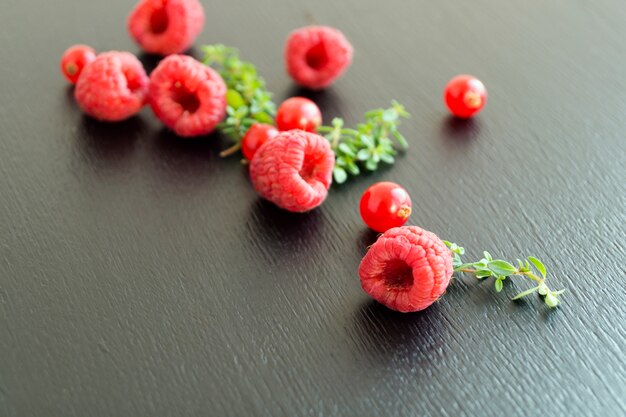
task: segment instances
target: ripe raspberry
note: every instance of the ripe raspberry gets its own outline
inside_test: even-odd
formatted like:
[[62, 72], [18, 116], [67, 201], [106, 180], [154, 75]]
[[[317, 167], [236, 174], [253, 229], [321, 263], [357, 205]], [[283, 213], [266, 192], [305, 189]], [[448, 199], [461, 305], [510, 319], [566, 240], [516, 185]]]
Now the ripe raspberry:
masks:
[[314, 209], [324, 201], [331, 183], [334, 164], [334, 155], [327, 140], [316, 134], [299, 130], [284, 131], [274, 138], [269, 140], [258, 149], [253, 158], [250, 165], [250, 174], [254, 187], [261, 196], [282, 208], [294, 212], [304, 212]]
[[163, 55], [168, 55], [182, 52], [190, 47], [197, 36], [202, 30], [205, 19], [203, 7], [198, 0], [141, 0], [135, 7], [128, 19], [128, 29], [131, 35], [135, 40], [146, 52]]
[[294, 81], [302, 86], [312, 89], [322, 89], [328, 86], [341, 76], [351, 63], [353, 52], [352, 46], [342, 33], [338, 29], [322, 26], [309, 26], [297, 30], [291, 33], [287, 40], [285, 50], [285, 58], [287, 71]]
[[359, 266], [359, 274], [363, 290], [376, 300], [391, 309], [402, 312], [412, 312], [425, 309], [438, 299], [444, 292], [448, 285], [453, 272], [451, 252], [441, 240], [434, 234], [414, 226], [404, 226], [390, 229], [386, 232], [372, 245]]
[[67, 80], [75, 85], [84, 67], [95, 60], [96, 56], [96, 53], [94, 49], [86, 45], [78, 44], [70, 47], [63, 53], [61, 61], [61, 69], [62, 73]]
[[77, 82], [75, 92], [75, 98], [84, 112], [97, 119], [105, 121], [118, 121], [126, 119], [135, 114], [142, 108], [146, 101], [148, 88], [148, 78], [140, 61], [133, 55], [127, 52], [112, 51], [101, 54], [92, 62], [84, 68]]
[[226, 86], [218, 73], [189, 56], [177, 55], [171, 55], [163, 60], [152, 73], [150, 77], [149, 98], [150, 104], [156, 116], [179, 136], [186, 137], [198, 136], [207, 134], [214, 130], [215, 126], [224, 118], [226, 105]]

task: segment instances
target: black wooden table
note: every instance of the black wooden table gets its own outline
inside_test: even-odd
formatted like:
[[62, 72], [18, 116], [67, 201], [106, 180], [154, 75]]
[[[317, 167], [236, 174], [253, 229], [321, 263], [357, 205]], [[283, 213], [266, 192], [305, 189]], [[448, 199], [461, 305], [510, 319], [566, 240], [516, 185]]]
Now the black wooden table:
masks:
[[[219, 42], [239, 47], [243, 56], [258, 65], [277, 101], [302, 92], [293, 86], [283, 71], [282, 48], [287, 32], [312, 20], [341, 28], [355, 45], [355, 61], [346, 76], [326, 92], [313, 94], [327, 121], [340, 114], [350, 125], [359, 121], [365, 111], [399, 99], [414, 115], [402, 128], [412, 144], [410, 151], [389, 168], [333, 188], [324, 206], [307, 215], [286, 214], [258, 198], [237, 158], [220, 159], [216, 152], [229, 144], [218, 136], [185, 142], [165, 131], [147, 108], [137, 117], [119, 124], [101, 124], [82, 116], [57, 68], [64, 48], [81, 41], [102, 50], [119, 49], [140, 53], [124, 31], [131, 1], [4, 1], [0, 8], [0, 416], [378, 416], [382, 415], [479, 416], [623, 416], [626, 412], [625, 325], [626, 105], [626, 3], [615, 0], [337, 1], [206, 1], [207, 25], [196, 45]], [[549, 312], [537, 297], [517, 304], [508, 300], [520, 287], [510, 283], [497, 295], [491, 283], [477, 283], [469, 275], [455, 280], [442, 300], [420, 314], [397, 314], [375, 304], [361, 291], [356, 271], [359, 261], [376, 236], [364, 228], [358, 215], [358, 198], [367, 185], [382, 179], [400, 182], [413, 194], [414, 210], [411, 222], [465, 246], [471, 259], [486, 250], [500, 257], [537, 256], [546, 262], [555, 288], [567, 288], [561, 308]], [[440, 96], [447, 80], [460, 72], [478, 75], [490, 90], [487, 108], [475, 119], [463, 123], [447, 116]], [[140, 56], [150, 69], [156, 59]]]

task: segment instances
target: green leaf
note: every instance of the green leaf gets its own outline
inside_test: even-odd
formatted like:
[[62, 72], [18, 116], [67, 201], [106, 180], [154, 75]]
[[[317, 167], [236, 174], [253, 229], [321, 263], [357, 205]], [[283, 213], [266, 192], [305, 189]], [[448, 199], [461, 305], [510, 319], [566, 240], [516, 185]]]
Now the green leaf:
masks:
[[539, 289], [539, 286], [537, 286], [519, 293], [511, 299], [514, 300], [516, 300], [522, 298], [531, 294], [535, 292]]
[[538, 259], [534, 257], [530, 256], [529, 255], [528, 259], [537, 269], [541, 274], [544, 279], [546, 278], [546, 269], [543, 263]]
[[550, 308], [554, 308], [558, 306], [560, 302], [559, 303], [559, 299], [556, 296], [551, 293], [548, 293], [545, 298], [544, 301], [546, 305]]
[[455, 270], [466, 269], [474, 267], [474, 264], [472, 263], [464, 263], [466, 264], [462, 264], [456, 267]]
[[377, 169], [378, 165], [373, 159], [369, 159], [366, 163], [365, 165], [366, 169], [371, 170], [369, 171], [374, 171]]
[[350, 161], [347, 165], [346, 167], [350, 174], [354, 176], [356, 176], [360, 174], [360, 170], [358, 166], [354, 162]]
[[484, 251], [484, 256], [488, 261], [492, 261], [493, 259], [490, 253], [486, 251]]
[[233, 89], [228, 89], [226, 95], [227, 104], [233, 108], [236, 109], [245, 104], [245, 102], [243, 98], [239, 92]]
[[567, 290], [563, 289], [561, 290], [552, 292], [553, 295], [559, 295], [565, 292]]
[[274, 121], [273, 117], [269, 114], [265, 112], [254, 113], [254, 119], [259, 122], [273, 125]]
[[344, 183], [347, 179], [347, 175], [346, 171], [342, 168], [336, 166], [333, 170], [333, 176], [336, 183], [340, 184]]
[[503, 287], [503, 280], [501, 279], [496, 279], [494, 285], [495, 285], [495, 289], [498, 293], [502, 291]]
[[503, 276], [507, 276], [513, 273], [517, 272], [517, 268], [507, 262], [503, 260], [493, 260], [488, 263], [488, 268], [495, 273]]
[[374, 142], [373, 140], [370, 136], [366, 135], [360, 135], [359, 138], [361, 142], [365, 147], [369, 148], [373, 148], [374, 146]]
[[538, 293], [541, 295], [547, 295], [549, 292], [549, 290], [545, 283], [542, 282], [538, 287]]
[[355, 155], [354, 151], [345, 143], [340, 143], [338, 147], [338, 150], [351, 157], [354, 157]]
[[372, 155], [370, 151], [367, 149], [361, 149], [357, 154], [356, 156], [357, 160], [364, 161], [368, 160], [371, 156]]
[[395, 162], [395, 158], [392, 155], [388, 154], [380, 154], [380, 159], [384, 162], [388, 164], [392, 164]]
[[489, 277], [493, 275], [493, 273], [491, 270], [483, 269], [478, 269], [474, 271], [474, 275], [478, 278], [484, 278]]

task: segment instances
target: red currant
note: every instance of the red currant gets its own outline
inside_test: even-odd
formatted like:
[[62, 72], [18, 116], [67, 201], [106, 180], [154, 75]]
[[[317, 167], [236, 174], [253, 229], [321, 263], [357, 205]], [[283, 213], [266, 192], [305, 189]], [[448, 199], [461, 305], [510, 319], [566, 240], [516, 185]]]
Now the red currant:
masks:
[[312, 101], [303, 97], [293, 97], [284, 101], [278, 108], [276, 116], [276, 125], [280, 131], [285, 131], [294, 129], [298, 129], [313, 132], [322, 124], [322, 117], [319, 107]]
[[487, 92], [483, 83], [475, 77], [468, 75], [460, 75], [451, 79], [445, 87], [444, 96], [445, 103], [453, 115], [460, 118], [467, 118], [471, 117], [480, 111], [485, 105], [487, 97]]
[[268, 124], [254, 123], [248, 130], [244, 136], [242, 142], [242, 153], [247, 160], [251, 160], [258, 149], [268, 140], [278, 135], [279, 131], [273, 126]]
[[411, 213], [411, 200], [407, 191], [398, 184], [390, 182], [379, 182], [369, 187], [363, 194], [360, 203], [360, 213], [363, 220], [367, 226], [376, 231], [382, 233], [393, 227], [399, 227], [405, 224]]
[[90, 63], [96, 58], [96, 53], [94, 49], [85, 45], [74, 45], [66, 50], [62, 56], [61, 63], [61, 71], [67, 80], [73, 84], [75, 84], [78, 79], [83, 68]]

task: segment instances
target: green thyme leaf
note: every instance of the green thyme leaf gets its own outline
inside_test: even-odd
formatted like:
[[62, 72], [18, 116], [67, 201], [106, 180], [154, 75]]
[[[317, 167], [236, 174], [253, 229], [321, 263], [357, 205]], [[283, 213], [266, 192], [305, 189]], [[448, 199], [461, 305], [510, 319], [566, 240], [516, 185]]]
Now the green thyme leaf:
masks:
[[494, 260], [487, 263], [490, 270], [499, 275], [507, 276], [511, 274], [516, 272], [518, 270], [514, 266], [507, 262], [503, 260]]
[[546, 278], [546, 269], [543, 263], [538, 259], [534, 257], [530, 256], [529, 255], [528, 259], [537, 269], [541, 274], [544, 279]]
[[519, 293], [511, 299], [514, 300], [516, 300], [522, 298], [531, 294], [535, 292], [539, 289], [539, 286], [537, 286], [524, 291]]

